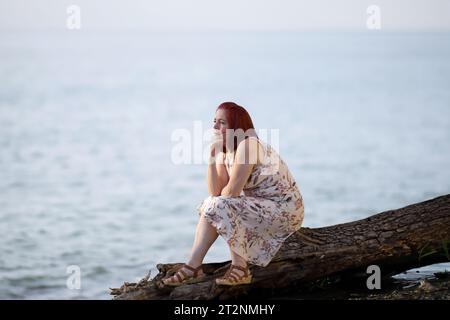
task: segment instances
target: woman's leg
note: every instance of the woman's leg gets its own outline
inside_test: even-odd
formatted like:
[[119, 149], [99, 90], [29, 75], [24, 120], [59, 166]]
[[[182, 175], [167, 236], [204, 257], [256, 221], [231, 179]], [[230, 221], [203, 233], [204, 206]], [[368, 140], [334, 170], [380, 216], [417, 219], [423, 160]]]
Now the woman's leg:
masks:
[[201, 265], [206, 254], [209, 249], [218, 237], [218, 234], [215, 228], [207, 221], [203, 215], [200, 215], [199, 221], [196, 228], [195, 238], [187, 264], [195, 268]]
[[[232, 284], [236, 281], [245, 279], [241, 278], [247, 273], [245, 271], [235, 268], [230, 268], [224, 276], [216, 279], [216, 283], [220, 285], [220, 284], [224, 284], [228, 285]], [[232, 264], [233, 265], [245, 268], [247, 269], [247, 272], [249, 272], [247, 268], [248, 268], [247, 262], [243, 257], [239, 255], [229, 246], [231, 256]], [[248, 278], [244, 278], [246, 279], [244, 283], [248, 283]], [[230, 270], [232, 270], [231, 273], [230, 272], [229, 274]]]
[[[200, 266], [207, 252], [218, 236], [216, 229], [201, 215], [197, 224], [194, 242], [191, 251], [190, 256], [186, 264], [194, 268], [196, 268]], [[175, 274], [171, 277], [161, 280], [165, 283], [180, 283]], [[184, 267], [183, 269], [184, 273], [191, 276], [194, 272]], [[179, 270], [178, 273], [182, 279], [186, 278]], [[198, 277], [203, 274], [203, 269], [198, 273]]]
[[[197, 267], [202, 264], [202, 262], [207, 252], [218, 236], [216, 229], [201, 215], [199, 221], [197, 225], [194, 243], [187, 264], [193, 267]], [[239, 255], [232, 250], [230, 246], [229, 247], [232, 263], [235, 265], [246, 267], [247, 263], [244, 258]]]
[[[234, 265], [240, 266], [246, 268], [247, 268], [247, 263], [245, 259], [233, 251], [230, 246], [230, 251], [232, 263]], [[234, 272], [238, 274], [239, 278], [240, 277], [244, 275], [244, 271], [238, 269], [234, 269]]]
[[246, 267], [247, 265], [247, 263], [245, 259], [233, 251], [231, 247], [229, 247], [231, 256], [231, 260], [233, 265], [237, 265], [239, 266]]

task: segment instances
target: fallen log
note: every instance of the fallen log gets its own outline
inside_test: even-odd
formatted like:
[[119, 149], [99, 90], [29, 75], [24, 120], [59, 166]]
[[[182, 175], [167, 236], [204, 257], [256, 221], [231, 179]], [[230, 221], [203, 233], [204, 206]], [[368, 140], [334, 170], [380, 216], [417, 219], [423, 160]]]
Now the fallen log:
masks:
[[110, 289], [114, 299], [136, 300], [147, 299], [220, 299], [267, 297], [278, 289], [287, 289], [329, 277], [341, 276], [365, 273], [369, 265], [378, 265], [384, 277], [417, 267], [449, 261], [450, 231], [450, 194], [448, 194], [401, 208], [382, 212], [361, 220], [320, 228], [302, 228], [287, 239], [269, 265], [265, 267], [250, 265], [253, 277], [252, 284], [230, 287], [216, 285], [214, 279], [225, 273], [231, 261], [204, 264], [205, 278], [198, 282], [174, 287], [159, 288], [157, 284], [166, 275], [174, 274], [183, 263], [157, 264], [159, 272], [152, 280], [147, 276], [138, 283], [124, 283], [121, 288]]

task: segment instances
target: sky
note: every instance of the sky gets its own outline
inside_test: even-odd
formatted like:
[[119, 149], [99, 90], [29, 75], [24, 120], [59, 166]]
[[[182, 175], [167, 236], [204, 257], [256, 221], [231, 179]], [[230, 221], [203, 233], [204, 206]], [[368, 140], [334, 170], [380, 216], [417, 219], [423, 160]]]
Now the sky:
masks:
[[371, 5], [376, 5], [380, 10], [381, 30], [422, 31], [450, 31], [450, 0], [312, 0], [308, 1], [294, 0], [230, 0], [224, 1], [208, 0], [35, 0], [0, 0], [0, 31], [29, 30], [65, 29], [68, 16], [67, 9], [70, 5], [77, 5], [80, 9], [81, 29], [96, 30], [120, 30], [124, 29], [155, 31], [181, 31], [254, 30], [269, 31], [290, 30], [294, 31], [313, 30], [367, 30], [366, 22], [369, 16], [366, 10]]

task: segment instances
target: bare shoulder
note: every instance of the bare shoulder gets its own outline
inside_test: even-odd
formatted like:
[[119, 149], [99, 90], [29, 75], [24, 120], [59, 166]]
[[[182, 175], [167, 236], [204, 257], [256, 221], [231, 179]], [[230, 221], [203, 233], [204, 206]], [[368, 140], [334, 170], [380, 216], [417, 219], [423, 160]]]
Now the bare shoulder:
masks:
[[260, 141], [255, 137], [248, 137], [240, 142], [237, 148], [236, 153], [236, 159], [239, 159], [240, 163], [258, 164], [261, 163], [261, 158], [262, 160], [264, 150]]

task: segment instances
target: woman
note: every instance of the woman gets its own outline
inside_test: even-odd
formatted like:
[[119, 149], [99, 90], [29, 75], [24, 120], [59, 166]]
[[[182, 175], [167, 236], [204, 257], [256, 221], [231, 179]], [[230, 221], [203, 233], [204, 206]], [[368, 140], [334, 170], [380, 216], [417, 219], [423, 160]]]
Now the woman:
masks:
[[248, 112], [242, 107], [232, 102], [224, 102], [217, 108], [214, 121], [214, 127], [217, 139], [211, 144], [210, 163], [208, 164], [207, 179], [209, 196], [197, 207], [199, 218], [194, 242], [189, 259], [175, 274], [162, 280], [164, 285], [175, 286], [193, 281], [203, 276], [202, 262], [207, 252], [219, 235], [225, 239], [230, 249], [231, 265], [225, 275], [215, 280], [218, 285], [237, 285], [250, 283], [252, 278], [248, 264], [267, 266], [281, 246], [284, 240], [301, 227], [304, 215], [303, 200], [297, 185], [285, 163], [270, 145], [259, 140]]

